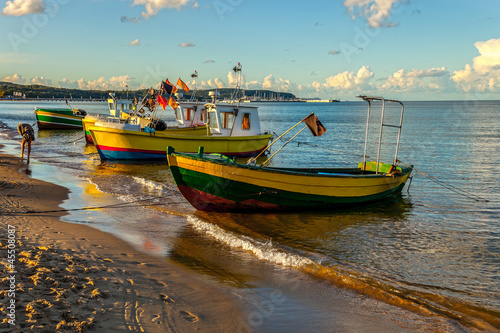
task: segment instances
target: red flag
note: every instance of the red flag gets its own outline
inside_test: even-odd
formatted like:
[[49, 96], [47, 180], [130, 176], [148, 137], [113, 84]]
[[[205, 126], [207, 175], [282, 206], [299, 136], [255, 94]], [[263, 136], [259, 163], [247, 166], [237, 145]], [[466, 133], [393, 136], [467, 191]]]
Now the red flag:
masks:
[[157, 100], [158, 102], [162, 107], [164, 111], [168, 103], [166, 99], [163, 96], [159, 95], [158, 94]]
[[315, 116], [313, 112], [311, 114], [303, 119], [302, 120], [308, 127], [313, 135], [314, 136], [319, 136], [323, 135], [326, 131], [326, 129], [319, 120], [317, 116]]
[[181, 87], [184, 91], [189, 92], [190, 90], [188, 86], [179, 78], [177, 82], [177, 85]]
[[168, 103], [175, 111], [178, 107], [178, 103], [174, 100], [172, 96], [171, 95], [168, 101]]
[[171, 83], [170, 83], [168, 79], [167, 78], [165, 82], [169, 85], [172, 86], [172, 93], [176, 93], [178, 89]]

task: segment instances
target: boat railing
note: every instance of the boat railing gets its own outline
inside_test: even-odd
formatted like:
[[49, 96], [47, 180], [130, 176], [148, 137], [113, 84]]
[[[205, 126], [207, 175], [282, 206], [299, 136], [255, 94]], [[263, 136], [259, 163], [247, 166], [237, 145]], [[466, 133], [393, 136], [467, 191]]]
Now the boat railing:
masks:
[[[367, 149], [368, 145], [371, 105], [373, 101], [381, 101], [382, 103], [380, 126], [378, 146], [377, 149], [377, 161], [376, 174], [380, 173], [379, 172], [379, 165], [381, 152], [381, 148], [383, 132], [384, 127], [394, 128], [398, 129], [398, 133], [395, 152], [394, 160], [393, 164], [396, 165], [399, 148], [401, 133], [403, 118], [404, 110], [404, 106], [402, 102], [397, 100], [387, 99], [380, 97], [356, 96], [361, 98], [368, 103], [368, 109], [366, 129], [365, 137], [365, 141], [364, 152], [362, 162], [363, 170], [366, 169]], [[386, 103], [396, 103], [401, 105], [401, 112], [400, 116], [399, 125], [387, 124], [384, 122], [385, 112]]]

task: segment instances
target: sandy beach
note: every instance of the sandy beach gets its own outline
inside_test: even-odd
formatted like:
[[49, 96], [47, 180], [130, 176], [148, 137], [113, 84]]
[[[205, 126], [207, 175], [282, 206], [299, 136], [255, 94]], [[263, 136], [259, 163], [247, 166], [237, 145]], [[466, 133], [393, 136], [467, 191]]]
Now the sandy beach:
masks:
[[164, 258], [155, 258], [139, 252], [123, 241], [109, 234], [84, 225], [61, 222], [60, 218], [65, 212], [58, 207], [68, 196], [68, 189], [28, 177], [29, 170], [19, 157], [0, 155], [0, 216], [2, 264], [1, 315], [0, 332], [112, 332], [121, 331], [144, 332], [229, 332], [246, 331], [247, 327], [239, 304], [215, 286], [200, 280], [198, 276]]

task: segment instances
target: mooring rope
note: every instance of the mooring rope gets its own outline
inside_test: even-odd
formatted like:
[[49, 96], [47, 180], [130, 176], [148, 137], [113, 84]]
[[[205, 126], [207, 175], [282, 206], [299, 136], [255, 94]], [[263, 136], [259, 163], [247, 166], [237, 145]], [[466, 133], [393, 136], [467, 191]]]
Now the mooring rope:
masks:
[[[133, 207], [137, 206], [136, 204], [154, 200], [161, 199], [167, 197], [174, 196], [172, 193], [171, 195], [167, 195], [160, 197], [155, 197], [128, 202], [99, 206], [82, 207], [80, 208], [66, 209], [50, 210], [40, 211], [30, 210], [22, 212], [0, 213], [0, 215], [8, 215], [29, 214], [36, 214], [53, 213], [60, 212], [81, 211], [88, 210], [107, 209], [114, 208]], [[147, 203], [143, 204], [139, 204], [138, 206], [151, 206], [165, 205], [165, 203]]]
[[[405, 163], [399, 160], [398, 162], [410, 168], [417, 173], [433, 181], [439, 185], [455, 193], [469, 198], [476, 201], [489, 202], [489, 200], [477, 195], [470, 192], [462, 189], [450, 184], [424, 173]], [[297, 142], [300, 147], [300, 144], [311, 146], [313, 147], [335, 152], [350, 155], [359, 157], [363, 157], [363, 155], [351, 153], [339, 150], [323, 147], [318, 145], [312, 144], [305, 142]], [[365, 157], [370, 158], [370, 155]]]
[[478, 201], [489, 202], [489, 200], [465, 190], [462, 189], [431, 176], [414, 168], [414, 167], [407, 164], [399, 160], [397, 161], [402, 164], [403, 164], [419, 174], [427, 178], [441, 186], [455, 193], [469, 198], [473, 200]]

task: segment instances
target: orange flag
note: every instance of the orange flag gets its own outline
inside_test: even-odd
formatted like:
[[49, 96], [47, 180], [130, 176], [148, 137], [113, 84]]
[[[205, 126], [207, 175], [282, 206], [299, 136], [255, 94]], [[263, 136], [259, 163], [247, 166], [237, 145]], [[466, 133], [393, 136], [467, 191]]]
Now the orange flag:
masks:
[[168, 104], [175, 110], [177, 109], [178, 105], [178, 103], [174, 100], [172, 96], [171, 95], [168, 101]]
[[167, 78], [165, 82], [173, 87], [172, 89], [172, 93], [176, 93], [178, 89], [176, 88], [174, 84], [170, 83], [168, 79]]
[[177, 85], [183, 89], [184, 91], [189, 92], [190, 90], [188, 86], [179, 78], [177, 82]]

